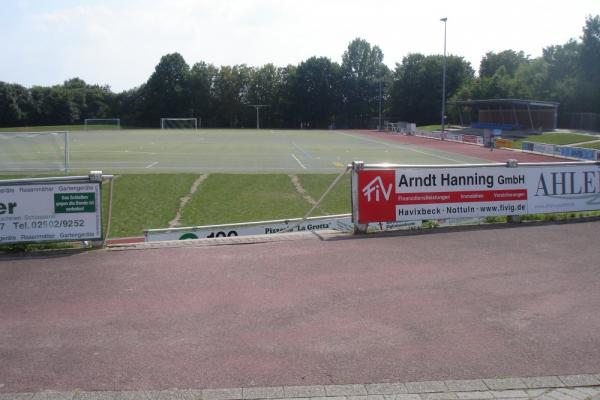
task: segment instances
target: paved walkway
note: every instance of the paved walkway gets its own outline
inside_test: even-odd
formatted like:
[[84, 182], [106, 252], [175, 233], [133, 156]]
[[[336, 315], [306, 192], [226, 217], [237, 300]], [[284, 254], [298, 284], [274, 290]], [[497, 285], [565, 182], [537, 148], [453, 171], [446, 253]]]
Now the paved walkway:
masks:
[[261, 400], [265, 399], [280, 400], [530, 400], [600, 400], [600, 374], [585, 374], [581, 375], [551, 376], [518, 378], [432, 381], [414, 382], [334, 385], [290, 386], [231, 388], [197, 390], [191, 389], [180, 389], [133, 391], [84, 391], [76, 390], [67, 392], [47, 391], [32, 393], [0, 393], [0, 400]]

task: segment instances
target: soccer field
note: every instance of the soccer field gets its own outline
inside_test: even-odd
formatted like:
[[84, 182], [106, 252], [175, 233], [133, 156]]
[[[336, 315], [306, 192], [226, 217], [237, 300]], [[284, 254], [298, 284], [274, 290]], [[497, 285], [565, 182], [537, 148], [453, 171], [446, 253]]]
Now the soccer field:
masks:
[[[73, 131], [69, 133], [69, 158], [70, 172], [86, 172], [90, 170], [101, 170], [106, 173], [212, 172], [251, 173], [328, 173], [339, 171], [354, 160], [372, 163], [431, 164], [479, 163], [485, 160], [418, 147], [366, 136], [352, 131], [280, 130], [245, 130], [203, 129], [199, 130], [157, 130]], [[4, 150], [0, 149], [0, 173], [32, 170], [31, 165], [44, 166], [46, 160], [61, 158], [61, 142], [53, 144], [38, 145], [27, 148], [23, 146], [3, 146]]]

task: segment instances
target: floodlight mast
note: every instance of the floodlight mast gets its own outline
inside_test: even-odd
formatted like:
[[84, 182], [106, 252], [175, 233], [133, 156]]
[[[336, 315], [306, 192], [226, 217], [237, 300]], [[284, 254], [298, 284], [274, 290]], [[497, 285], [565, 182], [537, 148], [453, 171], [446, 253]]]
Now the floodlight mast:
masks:
[[257, 104], [253, 105], [247, 105], [250, 107], [255, 107], [256, 111], [256, 129], [260, 129], [259, 113], [259, 109], [261, 108], [265, 108], [270, 107], [270, 105], [266, 105]]
[[442, 98], [441, 121], [441, 129], [442, 133], [441, 138], [444, 139], [445, 125], [445, 101], [446, 101], [445, 97], [446, 75], [446, 33], [447, 17], [445, 17], [440, 19], [441, 22], [444, 22], [444, 45], [443, 68], [443, 73]]

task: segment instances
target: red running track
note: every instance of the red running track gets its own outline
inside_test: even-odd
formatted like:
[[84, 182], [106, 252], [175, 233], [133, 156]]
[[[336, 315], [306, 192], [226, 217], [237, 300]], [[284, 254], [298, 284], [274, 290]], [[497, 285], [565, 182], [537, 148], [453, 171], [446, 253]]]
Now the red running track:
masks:
[[600, 222], [406, 236], [371, 236], [332, 241], [302, 240], [243, 245], [116, 251], [104, 250], [52, 256], [0, 258], [0, 392], [85, 389], [104, 390], [231, 387], [391, 382], [598, 373], [600, 348], [600, 268], [597, 239], [600, 233]]
[[519, 163], [534, 162], [561, 162], [570, 161], [563, 158], [527, 153], [505, 149], [495, 149], [492, 151], [488, 148], [476, 145], [450, 141], [444, 141], [423, 137], [399, 135], [393, 135], [383, 132], [373, 131], [355, 130], [350, 132], [354, 134], [367, 136], [408, 145], [414, 145], [425, 148], [441, 151], [448, 152], [495, 162], [505, 162], [509, 159], [516, 159]]

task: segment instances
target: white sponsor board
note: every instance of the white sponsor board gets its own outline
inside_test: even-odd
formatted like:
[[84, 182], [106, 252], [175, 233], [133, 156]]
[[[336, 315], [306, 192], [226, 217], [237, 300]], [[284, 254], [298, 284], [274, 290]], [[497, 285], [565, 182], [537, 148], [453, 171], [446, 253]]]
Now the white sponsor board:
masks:
[[91, 182], [81, 183], [67, 182], [65, 183], [51, 183], [0, 185], [0, 244], [34, 242], [83, 240], [102, 239], [101, 218], [101, 191], [99, 182]]
[[[296, 224], [300, 219], [255, 222], [236, 224], [191, 227], [179, 228], [146, 230], [144, 234], [146, 242], [152, 242], [178, 240], [216, 238], [257, 235], [270, 235], [285, 231]], [[348, 232], [353, 230], [351, 214], [344, 214], [332, 216], [311, 217], [289, 232], [296, 232], [326, 230], [335, 230], [343, 232]], [[369, 232], [414, 229], [421, 226], [421, 221], [392, 221], [388, 222], [380, 222], [369, 227]]]
[[588, 163], [584, 164], [557, 164], [522, 166], [515, 168], [497, 166], [424, 168], [368, 169], [358, 171], [358, 223], [366, 223], [384, 221], [410, 221], [426, 219], [469, 218], [492, 216], [517, 215], [558, 212], [600, 210], [600, 164]]
[[560, 147], [556, 145], [539, 143], [533, 143], [533, 151], [541, 153], [550, 154], [559, 154], [560, 152]]
[[464, 135], [450, 132], [447, 132], [446, 135], [446, 139], [448, 140], [462, 142], [463, 140], [463, 136]]
[[[179, 228], [146, 230], [144, 234], [146, 242], [193, 239], [229, 237], [255, 235], [267, 235], [285, 231], [296, 224], [300, 219], [268, 221], [235, 224], [204, 226]], [[317, 230], [327, 230], [331, 229], [343, 231], [351, 231], [353, 227], [350, 214], [345, 214], [323, 217], [312, 217], [307, 219], [289, 232], [297, 232]]]

